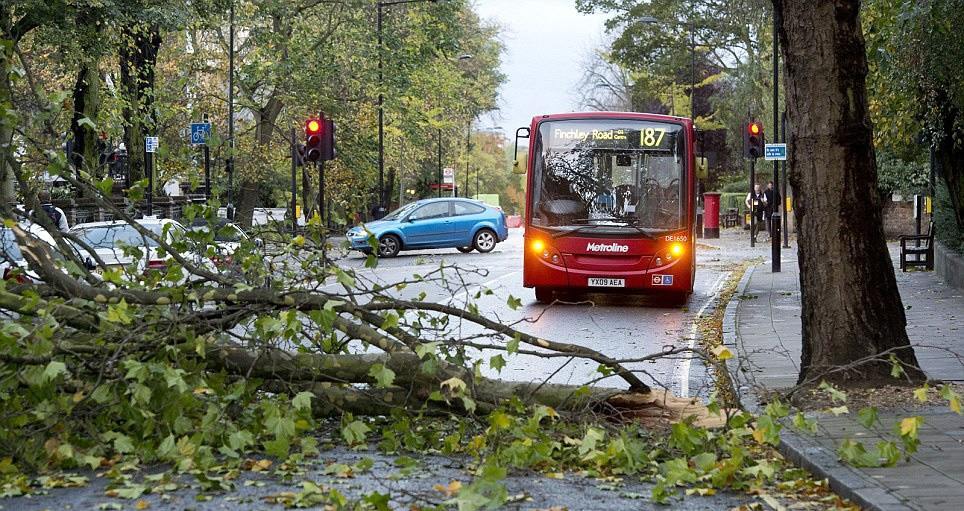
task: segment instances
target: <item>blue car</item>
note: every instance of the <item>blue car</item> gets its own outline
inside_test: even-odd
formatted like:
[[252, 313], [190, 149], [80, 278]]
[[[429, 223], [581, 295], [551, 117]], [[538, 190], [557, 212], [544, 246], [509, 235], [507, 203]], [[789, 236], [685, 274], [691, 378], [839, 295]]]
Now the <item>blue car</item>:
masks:
[[381, 257], [394, 257], [402, 250], [411, 250], [435, 248], [455, 248], [464, 253], [474, 250], [484, 253], [492, 251], [498, 243], [507, 239], [508, 231], [504, 213], [499, 209], [475, 200], [454, 198], [420, 200], [406, 205], [392, 212], [380, 220], [354, 227], [346, 233], [352, 248], [367, 253], [373, 251], [368, 239], [373, 234], [378, 241], [377, 254]]

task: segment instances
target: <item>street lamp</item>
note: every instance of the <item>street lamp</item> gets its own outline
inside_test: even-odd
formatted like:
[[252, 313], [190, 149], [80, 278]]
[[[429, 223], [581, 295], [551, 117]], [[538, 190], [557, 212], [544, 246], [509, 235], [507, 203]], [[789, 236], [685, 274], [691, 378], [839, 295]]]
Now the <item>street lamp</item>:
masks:
[[[474, 118], [474, 113], [469, 118], [467, 122], [466, 143], [466, 161], [465, 184], [464, 192], [466, 197], [469, 197], [469, 175], [471, 151], [471, 129]], [[474, 57], [470, 54], [463, 54], [458, 57], [459, 62], [467, 62]]]
[[385, 211], [384, 158], [384, 119], [383, 66], [383, 37], [382, 33], [383, 19], [383, 8], [403, 4], [426, 2], [434, 3], [440, 0], [400, 0], [386, 1], [378, 0], [377, 5], [377, 23], [378, 83], [379, 90], [378, 95], [378, 172], [379, 176], [378, 187], [378, 208], [376, 217], [380, 218]]
[[663, 21], [651, 16], [645, 16], [640, 18], [640, 22], [647, 24], [668, 24], [687, 27], [689, 31], [691, 62], [691, 77], [690, 100], [690, 118], [695, 121], [694, 110], [694, 95], [696, 79], [695, 35], [695, 28], [693, 22]]

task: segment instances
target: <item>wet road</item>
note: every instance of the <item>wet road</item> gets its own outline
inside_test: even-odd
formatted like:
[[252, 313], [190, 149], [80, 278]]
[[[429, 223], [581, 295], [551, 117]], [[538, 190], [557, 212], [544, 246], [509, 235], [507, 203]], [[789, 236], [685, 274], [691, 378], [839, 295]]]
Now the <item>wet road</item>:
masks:
[[[417, 283], [393, 294], [412, 299], [424, 292], [425, 300], [464, 307], [468, 301], [474, 301], [482, 315], [508, 323], [516, 323], [520, 330], [550, 340], [584, 345], [617, 359], [636, 358], [666, 349], [691, 345], [696, 334], [693, 321], [699, 312], [710, 312], [727, 274], [718, 251], [697, 249], [698, 266], [694, 293], [683, 307], [664, 307], [653, 297], [592, 294], [583, 303], [543, 305], [536, 303], [533, 290], [522, 287], [522, 230], [512, 229], [508, 240], [488, 254], [471, 253], [463, 254], [453, 249], [445, 249], [404, 252], [396, 258], [380, 260], [377, 269], [364, 268], [365, 258], [359, 253], [350, 254], [340, 261], [341, 266], [355, 268], [360, 277], [382, 284], [390, 284], [414, 274], [424, 275], [444, 264], [456, 265], [466, 270], [460, 278], [442, 285], [437, 283]], [[514, 381], [542, 381], [548, 378], [552, 383], [585, 384], [600, 377], [595, 362], [564, 357], [549, 359], [524, 355], [506, 357], [507, 364], [499, 373], [486, 366], [482, 369], [486, 375]], [[706, 386], [701, 371], [691, 362], [678, 357], [633, 365], [645, 382], [668, 387], [678, 395], [693, 395]], [[455, 325], [462, 336], [478, 334], [482, 330], [470, 324]], [[599, 385], [626, 387], [620, 379], [608, 378]], [[513, 311], [508, 305], [509, 296], [521, 299], [522, 305]], [[482, 289], [490, 289], [492, 294], [473, 298]], [[336, 291], [339, 284], [330, 284], [326, 290]], [[497, 352], [483, 354], [486, 360]]]

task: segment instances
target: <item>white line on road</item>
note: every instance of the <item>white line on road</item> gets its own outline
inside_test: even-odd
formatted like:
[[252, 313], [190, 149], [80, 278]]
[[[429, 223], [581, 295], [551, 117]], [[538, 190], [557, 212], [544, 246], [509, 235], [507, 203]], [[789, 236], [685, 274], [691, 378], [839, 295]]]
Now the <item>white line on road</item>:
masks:
[[[710, 295], [693, 320], [688, 345], [688, 349], [693, 349], [698, 337], [698, 322], [703, 316], [708, 307], [713, 304], [720, 293], [722, 289], [721, 285], [730, 274], [730, 272], [723, 272], [717, 279], [711, 288]], [[692, 354], [689, 354], [677, 365], [676, 378], [680, 383], [680, 397], [689, 397], [689, 376], [692, 358]]]

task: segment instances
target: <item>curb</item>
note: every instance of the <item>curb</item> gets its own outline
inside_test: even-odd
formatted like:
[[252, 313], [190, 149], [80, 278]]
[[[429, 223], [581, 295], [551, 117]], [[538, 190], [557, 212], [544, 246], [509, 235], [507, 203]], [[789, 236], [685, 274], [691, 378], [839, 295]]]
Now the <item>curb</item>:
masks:
[[[805, 469], [818, 479], [827, 479], [832, 490], [842, 497], [846, 498], [859, 505], [862, 509], [877, 511], [891, 511], [916, 509], [903, 502], [875, 479], [849, 466], [840, 463], [835, 453], [797, 433], [785, 424], [780, 433], [780, 443], [776, 450], [792, 463]], [[742, 353], [737, 318], [739, 314], [741, 299], [757, 266], [752, 266], [747, 269], [725, 311], [723, 321], [723, 344], [731, 348], [734, 356], [726, 361], [726, 366], [738, 396], [740, 387], [739, 358]], [[756, 402], [745, 403], [741, 398], [740, 407], [752, 413], [758, 413], [762, 411]], [[752, 397], [752, 388], [748, 395]]]

